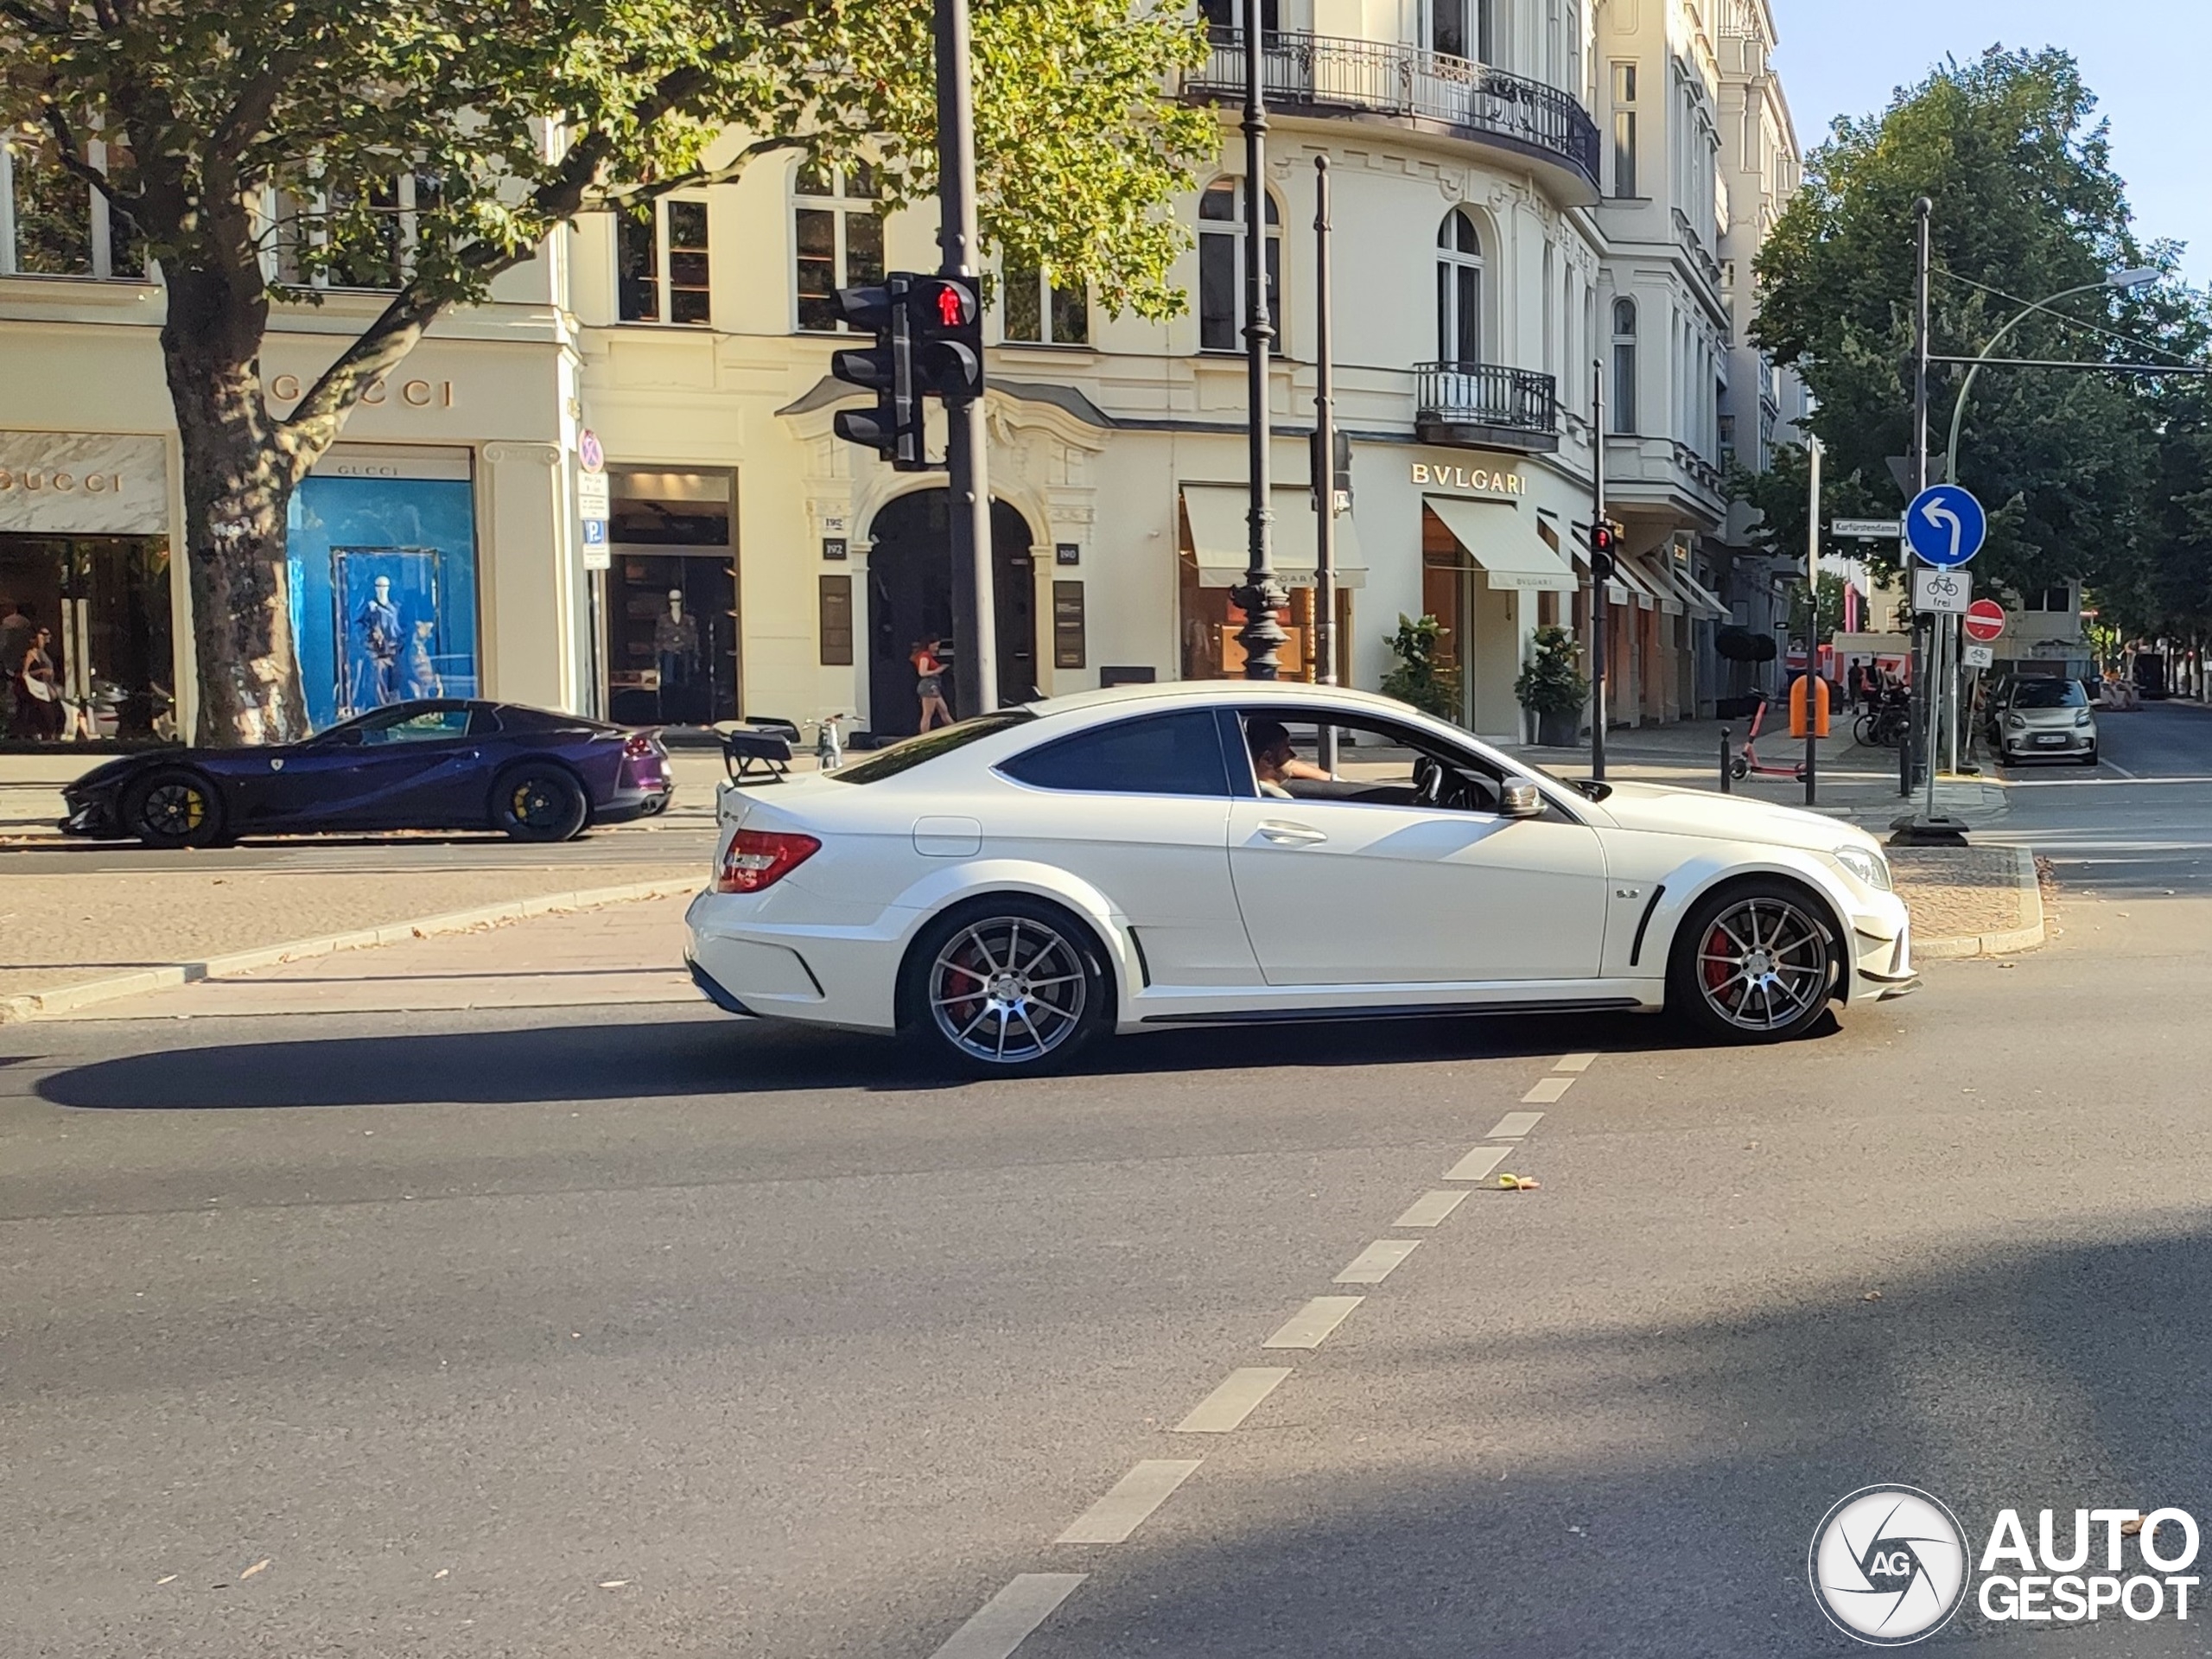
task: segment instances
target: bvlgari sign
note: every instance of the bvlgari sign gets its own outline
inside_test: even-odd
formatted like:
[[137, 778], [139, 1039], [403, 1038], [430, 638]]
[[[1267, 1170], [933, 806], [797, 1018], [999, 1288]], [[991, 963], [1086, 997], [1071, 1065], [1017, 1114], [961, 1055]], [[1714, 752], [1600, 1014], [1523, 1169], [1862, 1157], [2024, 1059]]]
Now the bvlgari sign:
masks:
[[0, 531], [39, 534], [162, 534], [168, 529], [168, 494], [166, 442], [159, 436], [0, 431]]
[[1416, 486], [1450, 489], [1477, 495], [1511, 498], [1520, 497], [1525, 493], [1522, 475], [1502, 469], [1417, 461], [1411, 463], [1411, 481]]

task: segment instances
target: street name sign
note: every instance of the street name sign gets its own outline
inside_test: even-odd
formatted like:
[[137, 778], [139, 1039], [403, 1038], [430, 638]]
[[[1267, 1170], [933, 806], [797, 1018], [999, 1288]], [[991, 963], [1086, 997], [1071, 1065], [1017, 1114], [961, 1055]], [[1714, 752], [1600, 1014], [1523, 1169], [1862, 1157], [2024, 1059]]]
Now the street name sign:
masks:
[[1904, 516], [1905, 535], [1916, 556], [1930, 565], [1952, 569], [1965, 564], [1979, 551], [1986, 537], [1987, 518], [1980, 503], [1970, 493], [1955, 485], [1943, 484], [1929, 486], [1912, 499]]
[[1965, 573], [1940, 567], [1914, 570], [1914, 607], [1923, 612], [1963, 614], [1970, 608], [1973, 580]]
[[1831, 534], [1840, 539], [1880, 540], [1902, 540], [1903, 531], [1900, 521], [1896, 519], [1866, 519], [1838, 518], [1831, 520]]
[[1986, 598], [1974, 601], [1965, 613], [1963, 629], [1969, 639], [1984, 644], [1995, 640], [2004, 633], [2007, 622], [2006, 612], [1995, 601]]

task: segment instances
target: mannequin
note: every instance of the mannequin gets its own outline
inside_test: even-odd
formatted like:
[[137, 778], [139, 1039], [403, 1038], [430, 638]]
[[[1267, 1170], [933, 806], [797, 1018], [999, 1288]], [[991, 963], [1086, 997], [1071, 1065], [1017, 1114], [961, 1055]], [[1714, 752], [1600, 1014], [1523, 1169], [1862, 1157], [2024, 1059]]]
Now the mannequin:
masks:
[[355, 620], [366, 661], [370, 706], [383, 707], [400, 700], [398, 663], [403, 644], [399, 611], [391, 596], [391, 578], [379, 575], [373, 579], [372, 597], [364, 603]]
[[657, 618], [654, 631], [654, 645], [663, 691], [687, 686], [691, 680], [698, 650], [696, 620], [684, 613], [681, 589], [669, 589], [667, 613]]

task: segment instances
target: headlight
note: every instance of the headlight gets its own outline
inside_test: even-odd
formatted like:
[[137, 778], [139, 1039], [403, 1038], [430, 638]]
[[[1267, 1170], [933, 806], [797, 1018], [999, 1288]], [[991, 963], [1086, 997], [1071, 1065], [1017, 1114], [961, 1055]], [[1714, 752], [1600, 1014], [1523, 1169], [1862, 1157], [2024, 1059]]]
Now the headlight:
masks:
[[1834, 849], [1829, 855], [1833, 860], [1865, 885], [1878, 891], [1889, 892], [1892, 886], [1890, 870], [1885, 857], [1878, 852], [1856, 845], [1847, 845]]
[[2006, 715], [2005, 724], [2008, 729], [2018, 731], [2026, 729], [2027, 722], [2024, 716], [2014, 714]]
[[2074, 724], [2078, 728], [2085, 728], [2092, 725], [2094, 717], [2091, 709], [2083, 708], [2077, 712]]

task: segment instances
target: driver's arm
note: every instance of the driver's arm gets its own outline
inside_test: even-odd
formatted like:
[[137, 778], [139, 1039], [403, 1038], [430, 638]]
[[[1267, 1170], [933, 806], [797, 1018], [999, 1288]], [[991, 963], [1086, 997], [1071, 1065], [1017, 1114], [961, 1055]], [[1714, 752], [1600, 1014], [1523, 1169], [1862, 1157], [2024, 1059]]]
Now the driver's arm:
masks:
[[1334, 781], [1333, 773], [1300, 760], [1293, 759], [1285, 762], [1280, 769], [1282, 778], [1320, 781]]

